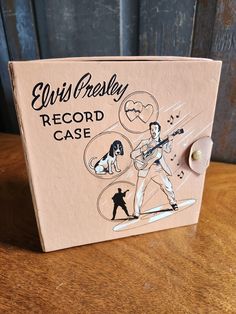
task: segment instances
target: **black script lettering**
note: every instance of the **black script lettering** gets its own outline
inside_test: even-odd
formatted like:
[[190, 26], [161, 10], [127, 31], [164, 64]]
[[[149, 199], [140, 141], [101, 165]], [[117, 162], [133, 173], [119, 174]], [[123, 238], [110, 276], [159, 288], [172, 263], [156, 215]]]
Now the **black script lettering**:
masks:
[[41, 110], [44, 106], [44, 104], [40, 103], [42, 104], [38, 107], [37, 108], [36, 102], [37, 100], [40, 96], [40, 94], [36, 94], [37, 90], [39, 90], [40, 91], [43, 87], [43, 82], [41, 82], [37, 83], [34, 87], [32, 92], [32, 96], [34, 96], [34, 97], [32, 101], [32, 108], [35, 110]]
[[123, 84], [122, 86], [121, 84], [117, 90], [117, 95], [119, 95], [119, 97], [118, 98], [114, 98], [114, 101], [117, 102], [119, 101], [125, 92], [128, 87], [128, 84], [126, 84], [123, 88]]
[[116, 98], [113, 98], [114, 101], [117, 102], [119, 101], [125, 92], [128, 87], [128, 84], [127, 84], [123, 87], [122, 83], [120, 86], [118, 82], [116, 82], [117, 75], [115, 73], [111, 78], [108, 84], [107, 93], [108, 95], [112, 95], [116, 94], [120, 97]]
[[101, 88], [98, 95], [101, 96], [103, 96], [104, 95], [106, 91], [105, 92], [106, 87], [105, 89], [106, 83], [104, 80], [103, 83], [101, 86]]
[[114, 95], [112, 93], [112, 89], [117, 76], [116, 75], [115, 73], [111, 78], [109, 82], [108, 81], [107, 94], [110, 95]]
[[88, 72], [82, 76], [75, 86], [71, 84], [63, 83], [61, 87], [58, 87], [54, 90], [49, 83], [38, 82], [33, 88], [32, 93], [33, 98], [31, 105], [33, 109], [38, 111], [49, 105], [53, 105], [57, 102], [65, 102], [69, 101], [72, 96], [75, 100], [80, 96], [81, 98], [88, 97], [100, 97], [106, 95], [112, 96], [117, 95], [112, 99], [116, 102], [118, 102], [124, 94], [128, 87], [128, 84], [124, 85], [119, 83], [117, 80], [117, 75], [114, 73], [108, 82], [104, 81], [94, 84], [90, 84], [92, 77], [91, 73]]
[[101, 85], [102, 87], [101, 83], [99, 83], [94, 87], [93, 94], [94, 97], [98, 96], [101, 89]]
[[[50, 85], [48, 84], [46, 84], [42, 92], [42, 102], [44, 105], [44, 107], [47, 107], [49, 102], [48, 98], [51, 96], [49, 96], [50, 90]], [[54, 90], [53, 93], [54, 95]]]
[[87, 74], [83, 75], [76, 85], [75, 88], [74, 93], [74, 97], [75, 99], [79, 96], [82, 89], [90, 82], [92, 75], [89, 73], [85, 73]]
[[59, 101], [62, 102], [62, 101], [65, 102], [69, 100], [71, 92], [71, 87], [72, 89], [71, 83], [69, 86], [66, 91], [65, 93], [66, 83], [65, 81], [63, 84], [63, 87], [61, 91], [60, 88], [57, 88], [57, 96], [59, 96]]

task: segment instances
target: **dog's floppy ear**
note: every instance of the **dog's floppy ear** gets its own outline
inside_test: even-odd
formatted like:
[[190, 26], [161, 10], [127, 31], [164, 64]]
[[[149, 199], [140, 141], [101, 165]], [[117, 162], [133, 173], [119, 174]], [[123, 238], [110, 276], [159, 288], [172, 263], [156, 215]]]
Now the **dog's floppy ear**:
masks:
[[121, 155], [124, 155], [124, 149], [122, 143], [120, 143], [121, 151]]
[[114, 143], [112, 143], [111, 147], [110, 145], [109, 155], [112, 157], [114, 157]]

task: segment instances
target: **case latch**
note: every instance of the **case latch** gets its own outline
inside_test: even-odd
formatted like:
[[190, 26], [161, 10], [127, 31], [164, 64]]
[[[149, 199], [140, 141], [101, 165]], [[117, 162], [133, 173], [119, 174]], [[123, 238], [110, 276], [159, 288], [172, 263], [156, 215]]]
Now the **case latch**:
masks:
[[211, 138], [206, 136], [199, 139], [193, 143], [190, 149], [189, 158], [188, 157], [189, 166], [193, 171], [199, 174], [202, 174], [206, 170], [209, 165], [210, 161], [213, 142]]

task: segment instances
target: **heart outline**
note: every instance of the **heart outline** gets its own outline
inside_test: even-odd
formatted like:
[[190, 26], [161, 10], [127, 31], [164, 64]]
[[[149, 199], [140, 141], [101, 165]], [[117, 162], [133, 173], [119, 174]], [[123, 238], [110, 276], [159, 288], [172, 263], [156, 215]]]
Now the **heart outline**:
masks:
[[135, 102], [132, 100], [130, 100], [126, 102], [125, 107], [125, 112], [127, 117], [131, 122], [135, 120], [139, 115], [142, 112], [143, 108], [143, 104], [139, 101]]
[[[141, 113], [140, 113], [138, 117], [143, 123], [147, 123], [150, 119], [153, 113], [154, 109], [152, 105], [150, 104], [149, 104], [145, 106], [143, 104], [143, 109]], [[145, 118], [145, 113], [148, 113], [146, 115], [148, 116], [146, 117]], [[149, 106], [150, 110], [148, 108]]]
[[143, 105], [142, 102], [138, 101], [136, 101], [136, 102], [130, 99], [130, 100], [127, 101], [124, 107], [124, 108], [126, 115], [130, 122], [133, 122], [135, 119], [140, 118], [138, 119], [144, 123], [147, 123], [150, 119], [154, 111], [153, 105], [151, 104]]

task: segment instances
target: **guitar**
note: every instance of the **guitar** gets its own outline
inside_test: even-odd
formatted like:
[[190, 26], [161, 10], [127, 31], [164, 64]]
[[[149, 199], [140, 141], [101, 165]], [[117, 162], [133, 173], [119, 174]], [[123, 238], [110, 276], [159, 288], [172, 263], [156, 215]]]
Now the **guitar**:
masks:
[[[145, 151], [141, 153], [138, 157], [134, 159], [134, 165], [137, 170], [142, 170], [148, 168], [152, 167], [151, 166], [157, 158], [158, 149], [161, 149], [163, 145], [167, 143], [168, 142], [168, 138], [166, 138], [153, 147], [149, 148]], [[182, 129], [178, 129], [178, 130], [171, 134], [171, 136], [177, 136], [175, 135], [180, 134], [184, 133], [184, 130]]]

